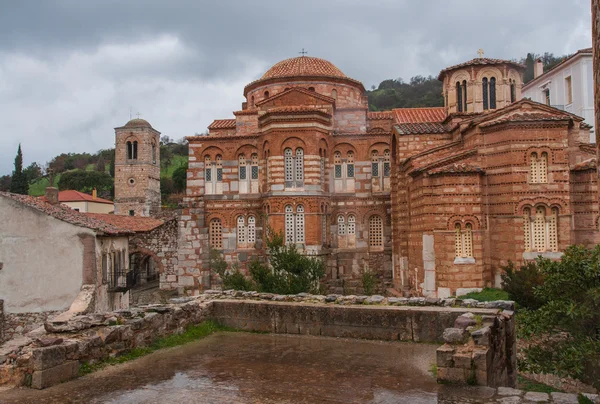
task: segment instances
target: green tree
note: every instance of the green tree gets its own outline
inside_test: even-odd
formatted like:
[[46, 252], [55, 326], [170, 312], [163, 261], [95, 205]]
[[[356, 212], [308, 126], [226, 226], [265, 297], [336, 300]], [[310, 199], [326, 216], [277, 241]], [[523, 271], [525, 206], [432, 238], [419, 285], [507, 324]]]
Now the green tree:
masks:
[[113, 180], [110, 175], [104, 172], [79, 170], [74, 170], [63, 173], [58, 183], [59, 190], [75, 190], [86, 193], [91, 193], [94, 188], [96, 189], [99, 195], [106, 198], [112, 196], [113, 186]]
[[380, 83], [378, 88], [367, 92], [369, 104], [369, 109], [372, 111], [389, 110], [395, 108], [424, 107], [430, 107], [443, 106], [442, 87], [442, 83], [434, 77], [430, 76], [413, 76], [408, 83], [404, 82], [402, 78], [385, 80]]
[[179, 193], [185, 191], [186, 187], [188, 163], [186, 161], [185, 163], [176, 168], [173, 173], [172, 176], [174, 191]]
[[115, 153], [113, 149], [113, 153], [110, 156], [109, 174], [113, 179], [115, 176]]
[[101, 156], [99, 156], [95, 167], [96, 171], [101, 172], [106, 172], [106, 164], [104, 158]]
[[14, 166], [15, 168], [12, 174], [12, 178], [10, 188], [10, 192], [18, 194], [28, 195], [28, 184], [27, 177], [23, 171], [23, 158], [22, 154], [21, 145], [19, 144], [16, 157], [15, 156]]
[[33, 162], [26, 168], [23, 171], [26, 177], [29, 184], [30, 184], [36, 181], [41, 178], [43, 174], [42, 172], [42, 168], [35, 162]]
[[528, 53], [525, 59], [526, 71], [525, 69], [524, 78], [524, 83], [526, 83], [530, 81], [534, 78], [534, 70], [535, 58], [534, 60], [535, 55], [532, 53]]
[[5, 175], [0, 177], [0, 191], [4, 191], [5, 192], [10, 190], [11, 178], [11, 176], [9, 175]]
[[580, 246], [570, 246], [565, 252], [560, 262], [539, 258], [535, 263], [544, 280], [542, 284], [534, 288], [534, 294], [541, 304], [536, 310], [524, 310], [519, 316], [519, 331], [523, 338], [530, 339], [532, 343], [524, 349], [525, 359], [519, 363], [521, 369], [537, 373], [548, 373], [575, 378], [600, 388], [600, 245], [591, 250]]

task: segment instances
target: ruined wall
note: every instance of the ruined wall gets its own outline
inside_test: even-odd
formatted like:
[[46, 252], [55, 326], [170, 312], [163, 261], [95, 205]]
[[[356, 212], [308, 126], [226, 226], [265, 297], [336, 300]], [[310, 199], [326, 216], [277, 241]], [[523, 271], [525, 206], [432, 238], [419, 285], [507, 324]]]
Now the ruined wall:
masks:
[[[14, 314], [5, 313], [2, 321], [2, 315], [0, 312], [0, 344], [3, 342], [22, 336], [40, 327], [42, 327], [45, 321], [61, 313], [61, 311], [46, 311], [48, 312], [25, 313], [12, 313]], [[4, 330], [4, 336], [2, 339], [2, 327]]]

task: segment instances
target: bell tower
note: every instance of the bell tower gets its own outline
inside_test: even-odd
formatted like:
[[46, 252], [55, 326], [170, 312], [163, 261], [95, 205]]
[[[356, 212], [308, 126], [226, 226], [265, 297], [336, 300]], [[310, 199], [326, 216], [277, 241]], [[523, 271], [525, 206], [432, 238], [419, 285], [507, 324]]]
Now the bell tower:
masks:
[[160, 151], [159, 140], [160, 132], [154, 129], [146, 120], [137, 118], [129, 121], [124, 126], [115, 128], [116, 141], [115, 146], [115, 177], [114, 181], [115, 203], [115, 214], [119, 215], [142, 216], [150, 216], [160, 210], [161, 203], [160, 184]]

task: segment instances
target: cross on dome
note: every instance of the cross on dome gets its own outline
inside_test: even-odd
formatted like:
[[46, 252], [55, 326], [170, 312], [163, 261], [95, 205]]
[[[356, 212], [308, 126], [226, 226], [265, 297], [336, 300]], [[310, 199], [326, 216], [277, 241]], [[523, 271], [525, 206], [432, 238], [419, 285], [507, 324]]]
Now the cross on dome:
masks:
[[477, 52], [479, 56], [479, 58], [482, 58], [484, 54], [484, 50], [480, 48]]
[[304, 57], [308, 52], [304, 50], [304, 49], [303, 47], [301, 52], [298, 52]]

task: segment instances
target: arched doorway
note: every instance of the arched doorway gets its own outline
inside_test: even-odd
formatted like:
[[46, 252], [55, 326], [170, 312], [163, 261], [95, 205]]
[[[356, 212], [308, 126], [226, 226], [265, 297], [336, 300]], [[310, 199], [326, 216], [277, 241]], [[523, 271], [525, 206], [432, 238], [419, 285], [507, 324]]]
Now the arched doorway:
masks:
[[158, 281], [159, 275], [158, 266], [151, 255], [140, 253], [142, 252], [137, 252], [130, 255], [130, 267], [134, 274], [136, 286]]

